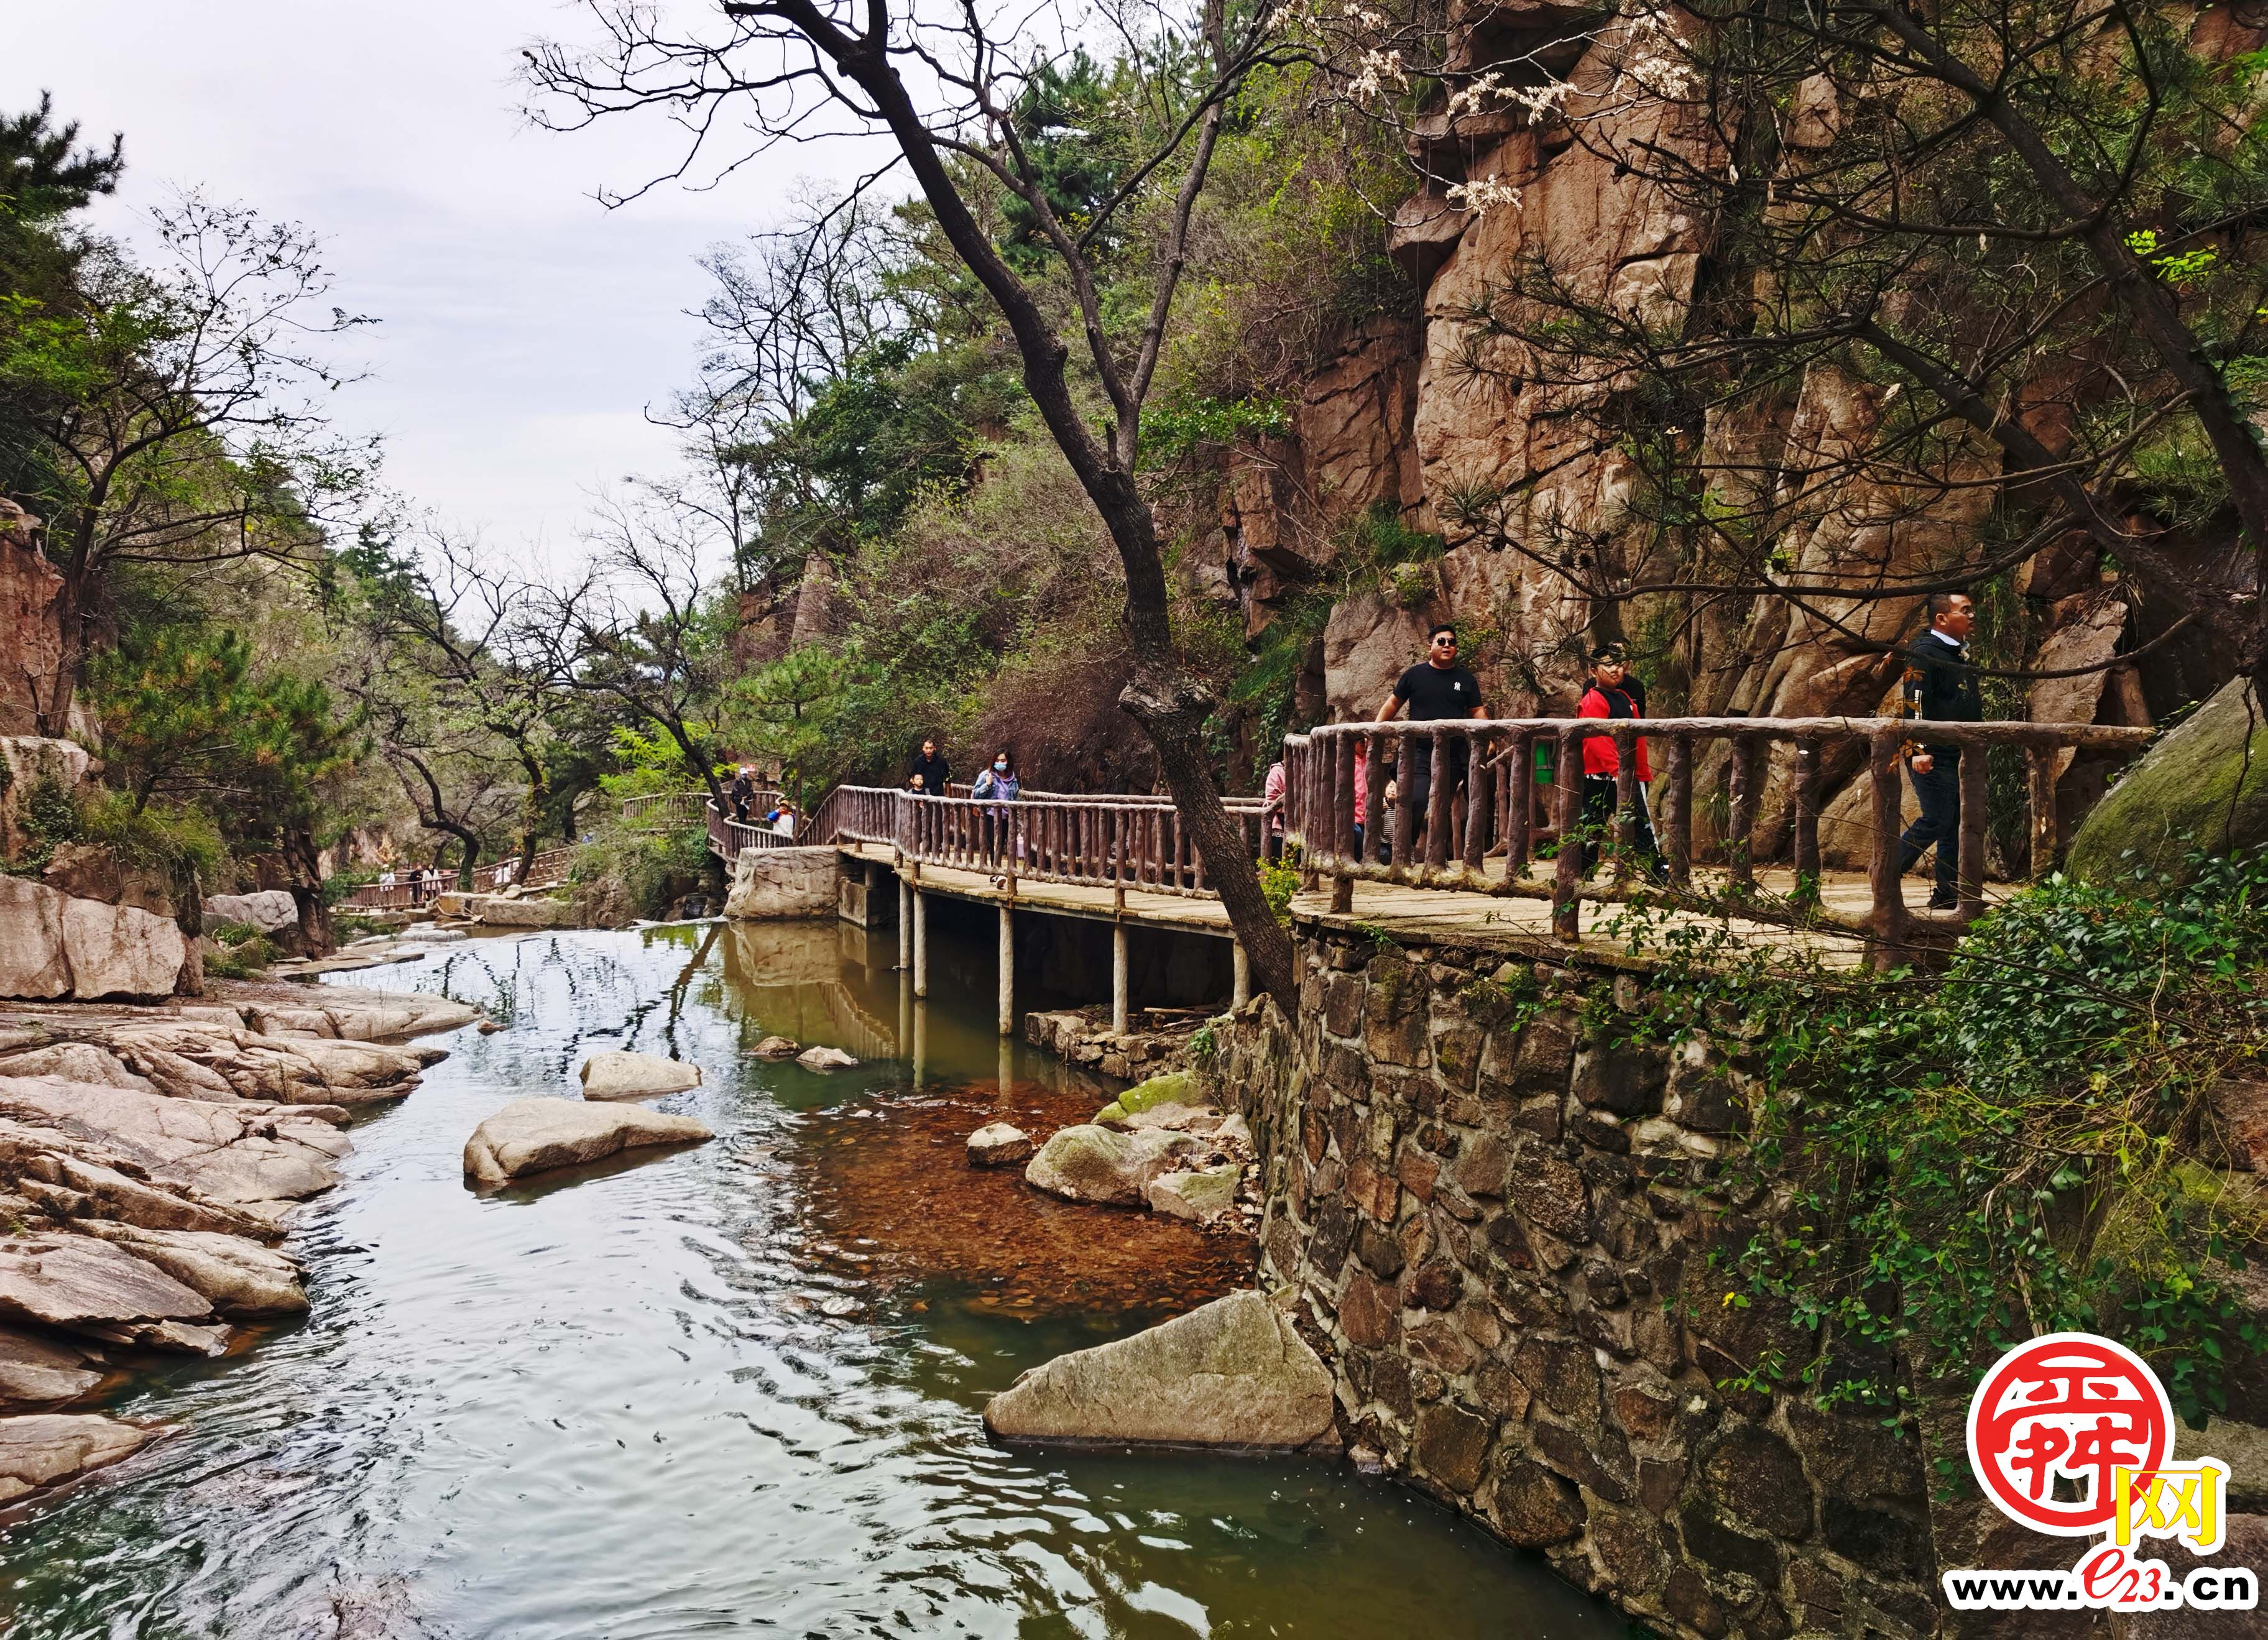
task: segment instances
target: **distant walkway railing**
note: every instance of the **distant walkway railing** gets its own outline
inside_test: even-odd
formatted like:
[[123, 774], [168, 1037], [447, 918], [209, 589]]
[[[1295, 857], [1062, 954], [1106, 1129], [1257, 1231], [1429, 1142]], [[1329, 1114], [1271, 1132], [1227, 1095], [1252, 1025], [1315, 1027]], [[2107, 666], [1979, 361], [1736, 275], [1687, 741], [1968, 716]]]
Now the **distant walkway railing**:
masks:
[[693, 791], [650, 794], [622, 799], [620, 819], [624, 825], [641, 831], [674, 831], [702, 823], [710, 799], [705, 791]]
[[[345, 908], [356, 910], [413, 909], [432, 901], [438, 894], [457, 890], [460, 874], [453, 870], [435, 869], [405, 874], [394, 883], [371, 883], [356, 889], [339, 903]], [[555, 886], [565, 881], [576, 849], [570, 846], [536, 853], [521, 886], [534, 888]], [[517, 855], [475, 867], [473, 893], [493, 892], [512, 885], [519, 863]]]
[[[1786, 781], [1793, 862], [1799, 881], [1820, 873], [1819, 827], [1830, 752], [1862, 746], [1870, 783], [1867, 825], [1872, 912], [1865, 922], [1841, 924], [1895, 952], [1910, 923], [1898, 865], [1904, 795], [1902, 750], [1913, 739], [1968, 749], [2018, 748], [2027, 760], [2032, 822], [2029, 867], [2035, 876], [2049, 871], [2059, 846], [2055, 789], [2059, 750], [2139, 748], [2149, 729], [2060, 723], [1920, 724], [1901, 719], [1818, 718], [1535, 719], [1327, 725], [1285, 739], [1287, 829], [1303, 843], [1304, 864], [1335, 881], [1334, 902], [1344, 905], [1356, 879], [1550, 899], [1555, 934], [1576, 938], [1582, 899], [1626, 900], [1640, 894], [1696, 904], [1754, 901], [1756, 889], [1753, 842], [1775, 746], [1792, 748]], [[1583, 741], [1609, 737], [1618, 752], [1615, 816], [1602, 842], [1615, 845], [1615, 881], [1587, 886], [1579, 849], [1563, 845], [1584, 827]], [[1694, 775], [1697, 746], [1727, 741], [1722, 894], [1703, 897], [1694, 892]], [[1984, 908], [1987, 758], [1973, 754], [1959, 759], [1958, 922], [1964, 924]], [[1653, 819], [1668, 885], [1633, 882], [1637, 870], [1637, 745], [1641, 737], [1661, 754]], [[1546, 841], [1556, 853], [1549, 881], [1528, 879], [1527, 867]], [[1552, 753], [1550, 805], [1538, 803], [1537, 748]], [[1425, 813], [1405, 802], [1385, 805], [1389, 780], [1400, 794], [1425, 787]], [[1363, 771], [1364, 806], [1354, 803], [1359, 764]]]
[[[1200, 896], [1212, 894], [1202, 861], [1170, 799], [1151, 796], [1022, 794], [1014, 801], [927, 797], [893, 788], [841, 786], [830, 792], [792, 839], [710, 816], [711, 849], [729, 864], [744, 846], [771, 847], [852, 842], [895, 847], [905, 858], [939, 867], [978, 871], [1005, 878]], [[1249, 849], [1258, 851], [1266, 819], [1260, 798], [1229, 799]]]

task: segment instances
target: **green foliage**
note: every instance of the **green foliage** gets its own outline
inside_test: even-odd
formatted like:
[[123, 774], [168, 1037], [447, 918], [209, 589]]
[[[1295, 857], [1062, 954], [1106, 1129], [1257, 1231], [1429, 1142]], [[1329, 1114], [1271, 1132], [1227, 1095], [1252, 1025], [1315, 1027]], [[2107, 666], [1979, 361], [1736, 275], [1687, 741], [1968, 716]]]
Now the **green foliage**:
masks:
[[1293, 429], [1288, 401], [1278, 396], [1256, 395], [1232, 400], [1200, 396], [1168, 398], [1147, 408], [1143, 416], [1142, 466], [1152, 469], [1172, 466], [1194, 453], [1266, 436], [1287, 436]]
[[1676, 953], [1644, 1012], [1633, 1017], [1597, 1006], [1595, 1026], [1673, 1041], [1707, 1033], [1744, 1076], [1755, 1138], [1727, 1193], [1743, 1203], [1776, 1191], [1777, 1207], [1762, 1219], [1733, 1217], [1733, 1302], [1776, 1301], [1822, 1346], [1805, 1359], [1762, 1363], [1757, 1383], [1796, 1382], [1832, 1397], [1890, 1401], [1901, 1396], [1900, 1357], [1918, 1381], [1971, 1374], [2011, 1343], [2049, 1331], [2088, 1329], [2126, 1339], [2151, 1358], [2191, 1423], [2224, 1406], [2229, 1368], [2268, 1343], [2238, 1305], [2229, 1275], [2268, 1227], [2262, 1204], [2198, 1160], [2193, 1145], [2205, 1090], [2268, 1048], [2268, 852], [2245, 858], [2199, 862], [2189, 885], [2139, 880], [2101, 889], [2056, 878], [2026, 890], [1975, 927], [1941, 977], [1852, 974], [1733, 953], [1693, 930], [1656, 927], [1646, 938]]
[[[1044, 61], [1028, 79], [1010, 115], [1021, 146], [1032, 160], [1050, 214], [1073, 237], [1086, 232], [1100, 206], [1116, 188], [1125, 162], [1124, 121], [1116, 111], [1114, 83], [1126, 77], [1096, 63], [1082, 47], [1067, 62]], [[1036, 211], [1022, 199], [1011, 195], [1003, 200], [1002, 214], [1008, 226], [999, 248], [1011, 266], [1027, 276], [1042, 273], [1054, 255]]]
[[1288, 926], [1291, 920], [1291, 902], [1299, 887], [1300, 872], [1296, 865], [1289, 862], [1271, 864], [1263, 860], [1259, 863], [1259, 873], [1262, 889], [1270, 910], [1279, 923]]
[[691, 827], [667, 833], [639, 834], [608, 826], [594, 842], [579, 850], [570, 870], [571, 881], [586, 885], [610, 878], [621, 884], [636, 915], [645, 919], [661, 919], [674, 901], [700, 886], [711, 868], [704, 827]]
[[27, 222], [58, 217], [83, 207], [95, 195], [113, 194], [122, 168], [122, 136], [114, 136], [109, 151], [77, 147], [80, 127], [76, 121], [55, 126], [51, 97], [43, 92], [36, 109], [18, 115], [0, 117], [0, 214]]

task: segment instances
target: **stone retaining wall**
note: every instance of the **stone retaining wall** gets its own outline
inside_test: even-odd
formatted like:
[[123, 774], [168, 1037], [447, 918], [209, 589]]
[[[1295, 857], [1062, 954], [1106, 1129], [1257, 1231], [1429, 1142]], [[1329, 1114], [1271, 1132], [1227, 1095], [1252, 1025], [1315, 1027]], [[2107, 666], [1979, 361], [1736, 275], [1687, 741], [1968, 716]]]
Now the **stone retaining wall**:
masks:
[[1477, 951], [1381, 944], [1318, 930], [1300, 940], [1302, 989], [1296, 1026], [1263, 997], [1223, 1027], [1205, 1076], [1214, 1096], [1242, 1106], [1263, 1166], [1262, 1285], [1297, 1290], [1299, 1323], [1330, 1365], [1348, 1445], [1663, 1633], [1703, 1637], [1924, 1634], [1934, 1627], [1929, 1512], [1918, 1443], [1873, 1412], [1824, 1411], [1808, 1400], [1722, 1388], [1766, 1350], [1804, 1360], [1812, 1335], [1734, 1297], [1708, 1253], [1749, 1235], [1725, 1167], [1742, 1142], [1742, 1076], [1705, 1045], [1618, 1047], [1584, 1032], [1565, 991], [1533, 990], [1522, 966]]

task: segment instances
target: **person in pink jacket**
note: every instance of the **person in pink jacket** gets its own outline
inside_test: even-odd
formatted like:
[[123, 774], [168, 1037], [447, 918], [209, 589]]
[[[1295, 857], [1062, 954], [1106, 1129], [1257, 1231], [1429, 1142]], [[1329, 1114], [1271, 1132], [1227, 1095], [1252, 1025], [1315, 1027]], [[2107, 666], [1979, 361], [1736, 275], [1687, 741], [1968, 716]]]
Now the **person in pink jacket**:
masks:
[[1287, 778], [1285, 762], [1279, 759], [1270, 765], [1264, 778], [1263, 791], [1265, 827], [1263, 841], [1263, 857], [1270, 864], [1279, 861], [1283, 853], [1285, 832], [1284, 806]]

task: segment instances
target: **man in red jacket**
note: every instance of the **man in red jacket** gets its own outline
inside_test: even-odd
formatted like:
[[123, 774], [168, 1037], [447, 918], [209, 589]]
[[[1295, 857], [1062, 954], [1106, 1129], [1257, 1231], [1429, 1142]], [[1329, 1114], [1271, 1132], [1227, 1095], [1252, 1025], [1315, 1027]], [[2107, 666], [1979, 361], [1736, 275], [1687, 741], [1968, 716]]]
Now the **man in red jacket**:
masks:
[[[1582, 869], [1587, 878], [1596, 862], [1599, 837], [1612, 835], [1618, 806], [1619, 753], [1610, 735], [1594, 735], [1583, 739]], [[1585, 718], [1642, 719], [1642, 692], [1629, 677], [1626, 658], [1617, 646], [1600, 649], [1591, 657], [1590, 684], [1579, 705], [1578, 716]], [[1645, 738], [1636, 741], [1637, 778], [1634, 837], [1638, 864], [1653, 881], [1666, 882], [1668, 877], [1652, 829], [1644, 783], [1651, 779]]]

